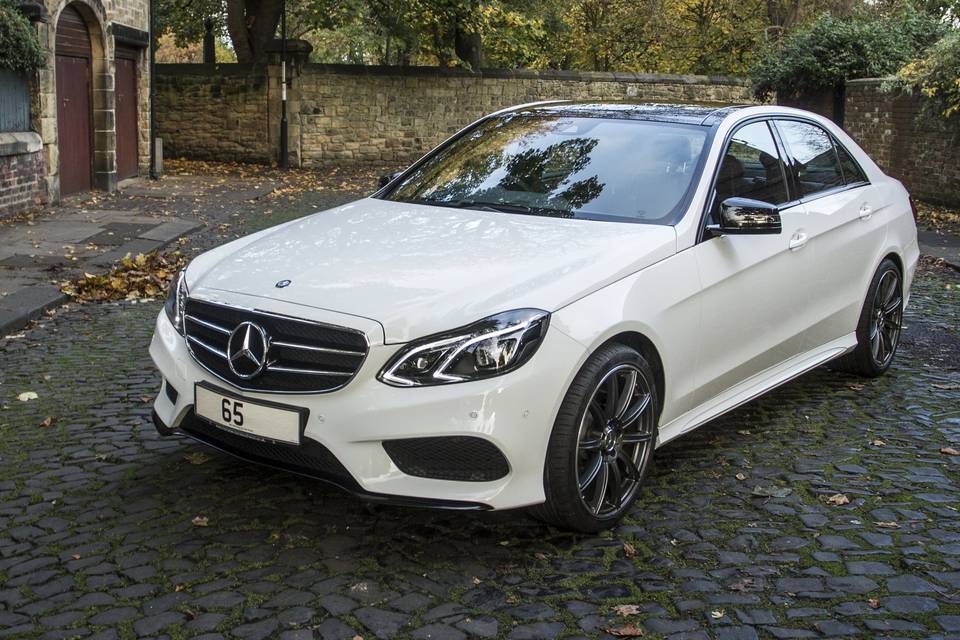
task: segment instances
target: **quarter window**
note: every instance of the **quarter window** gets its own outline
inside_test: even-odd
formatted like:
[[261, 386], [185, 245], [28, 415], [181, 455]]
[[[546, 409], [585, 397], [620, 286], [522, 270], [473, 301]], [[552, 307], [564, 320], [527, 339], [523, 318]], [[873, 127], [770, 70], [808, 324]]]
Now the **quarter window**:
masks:
[[776, 125], [786, 145], [790, 160], [791, 170], [798, 186], [800, 196], [806, 196], [844, 185], [843, 173], [831, 138], [827, 132], [818, 126], [798, 121], [778, 121]]
[[844, 179], [844, 183], [848, 185], [867, 182], [866, 177], [859, 165], [844, 147], [840, 144], [834, 141], [840, 164], [842, 168]]
[[716, 182], [714, 204], [711, 213], [713, 220], [717, 221], [720, 204], [728, 198], [735, 197], [749, 198], [775, 204], [786, 203], [789, 199], [785, 181], [785, 172], [774, 140], [766, 122], [755, 122], [744, 126], [734, 133], [725, 151]]

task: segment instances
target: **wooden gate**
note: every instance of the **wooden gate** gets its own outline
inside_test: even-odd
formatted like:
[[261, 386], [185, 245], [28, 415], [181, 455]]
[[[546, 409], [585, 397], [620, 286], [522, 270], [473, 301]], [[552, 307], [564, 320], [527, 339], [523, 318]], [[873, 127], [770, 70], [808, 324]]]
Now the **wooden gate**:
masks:
[[115, 79], [117, 163], [118, 179], [124, 179], [138, 175], [138, 121], [137, 64], [138, 50], [118, 45], [116, 49], [116, 72]]
[[57, 24], [56, 49], [57, 115], [60, 185], [61, 195], [67, 195], [91, 189], [93, 176], [91, 74], [92, 53], [89, 33], [81, 15], [73, 6], [66, 6]]

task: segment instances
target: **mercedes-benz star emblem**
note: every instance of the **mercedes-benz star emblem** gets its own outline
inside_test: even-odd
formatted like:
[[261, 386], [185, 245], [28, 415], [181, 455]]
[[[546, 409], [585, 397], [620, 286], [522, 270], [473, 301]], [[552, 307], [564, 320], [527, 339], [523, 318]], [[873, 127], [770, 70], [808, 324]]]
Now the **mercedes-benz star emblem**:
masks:
[[267, 363], [267, 353], [270, 346], [265, 332], [260, 326], [246, 320], [240, 324], [232, 331], [227, 346], [228, 364], [231, 371], [240, 378], [247, 379], [253, 378], [261, 373]]
[[288, 279], [284, 279], [277, 282], [275, 285], [276, 288], [284, 288], [288, 286], [292, 283], [292, 281]]

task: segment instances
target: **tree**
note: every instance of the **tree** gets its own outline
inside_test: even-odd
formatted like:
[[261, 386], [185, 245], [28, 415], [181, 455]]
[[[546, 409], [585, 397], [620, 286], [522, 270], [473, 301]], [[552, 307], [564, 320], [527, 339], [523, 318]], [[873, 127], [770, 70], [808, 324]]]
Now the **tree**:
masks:
[[[158, 0], [156, 15], [156, 38], [168, 33], [174, 33], [178, 45], [182, 46], [202, 39], [204, 32], [203, 22], [207, 18], [214, 18], [221, 33], [229, 37], [238, 62], [249, 63], [263, 62], [272, 41], [277, 37], [277, 31], [284, 0]], [[356, 13], [361, 0], [287, 0], [288, 24], [302, 34], [312, 30], [337, 26]]]
[[23, 73], [29, 72], [45, 66], [45, 59], [41, 45], [28, 20], [16, 7], [11, 0], [0, 0], [0, 69]]
[[935, 41], [944, 32], [945, 26], [934, 17], [916, 10], [909, 5], [903, 5], [890, 13], [864, 9], [845, 19], [824, 14], [807, 27], [799, 29], [785, 39], [780, 46], [769, 46], [749, 71], [756, 96], [766, 100], [773, 92], [790, 97], [834, 87], [848, 79], [885, 76], [893, 73]]
[[909, 92], [916, 92], [928, 98], [929, 102], [942, 117], [949, 118], [960, 113], [960, 31], [954, 30], [945, 36], [929, 50], [926, 55], [907, 64], [898, 71], [894, 86]]

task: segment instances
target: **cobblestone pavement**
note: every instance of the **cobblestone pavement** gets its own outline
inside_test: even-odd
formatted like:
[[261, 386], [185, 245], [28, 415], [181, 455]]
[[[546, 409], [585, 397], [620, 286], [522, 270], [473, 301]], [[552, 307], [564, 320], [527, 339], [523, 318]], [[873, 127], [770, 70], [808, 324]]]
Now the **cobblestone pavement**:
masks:
[[[663, 448], [641, 498], [621, 527], [600, 536], [573, 535], [546, 527], [518, 512], [468, 514], [373, 506], [312, 481], [246, 464], [180, 438], [159, 438], [149, 420], [151, 398], [159, 385], [146, 351], [159, 303], [90, 305], [49, 318], [0, 348], [0, 637], [173, 638], [495, 638], [611, 637], [611, 633], [680, 638], [960, 637], [960, 457], [940, 450], [960, 446], [960, 284], [954, 271], [927, 269], [916, 282], [902, 350], [888, 376], [866, 381], [819, 369]], [[825, 498], [841, 492], [849, 504], [830, 504]], [[18, 393], [36, 392], [35, 400], [19, 401]]]

